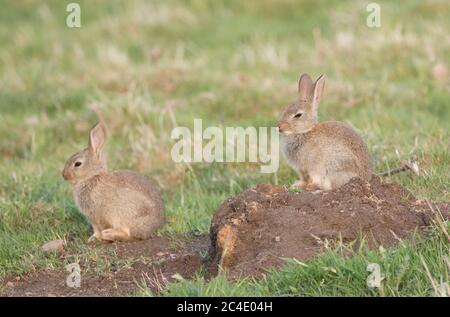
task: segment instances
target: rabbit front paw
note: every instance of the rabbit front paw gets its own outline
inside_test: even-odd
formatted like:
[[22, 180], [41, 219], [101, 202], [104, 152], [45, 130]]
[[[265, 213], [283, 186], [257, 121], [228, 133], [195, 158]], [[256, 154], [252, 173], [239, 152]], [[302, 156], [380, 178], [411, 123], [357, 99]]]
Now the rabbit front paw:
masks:
[[296, 190], [300, 189], [302, 190], [306, 188], [306, 184], [303, 180], [299, 180], [297, 181], [289, 187], [291, 188], [289, 189], [293, 189]]
[[91, 235], [87, 241], [88, 245], [89, 244], [93, 243], [99, 240], [101, 240], [100, 236], [98, 232], [96, 232], [92, 235]]

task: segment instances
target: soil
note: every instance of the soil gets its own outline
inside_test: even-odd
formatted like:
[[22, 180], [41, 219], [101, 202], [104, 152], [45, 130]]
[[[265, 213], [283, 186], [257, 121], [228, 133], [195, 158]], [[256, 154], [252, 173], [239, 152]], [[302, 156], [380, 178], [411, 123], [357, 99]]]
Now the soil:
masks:
[[[154, 292], [159, 292], [171, 281], [178, 276], [186, 279], [190, 278], [202, 267], [204, 259], [201, 254], [209, 245], [209, 237], [205, 235], [186, 242], [184, 237], [174, 241], [166, 238], [158, 237], [143, 241], [103, 244], [92, 246], [108, 254], [115, 253], [115, 262], [103, 263], [101, 274], [93, 272], [89, 274], [81, 273], [81, 288], [71, 288], [66, 286], [66, 279], [69, 273], [52, 270], [39, 271], [31, 274], [0, 279], [1, 296], [126, 296], [138, 292], [144, 284]], [[88, 263], [81, 266], [82, 272], [91, 271], [98, 263]], [[64, 254], [62, 260], [66, 257], [72, 257], [68, 254]], [[173, 248], [176, 241], [179, 247]]]
[[[213, 217], [210, 234], [189, 239], [182, 237], [157, 237], [143, 241], [94, 245], [93, 251], [104, 252], [100, 259], [93, 256], [80, 263], [82, 274], [81, 287], [77, 289], [65, 286], [68, 273], [60, 269], [49, 269], [15, 277], [0, 278], [0, 296], [125, 296], [140, 291], [140, 285], [146, 284], [153, 292], [160, 292], [168, 282], [180, 277], [188, 279], [204, 267], [211, 277], [216, 274], [219, 266], [225, 268], [229, 277], [233, 279], [242, 276], [260, 276], [268, 269], [283, 265], [282, 257], [289, 257], [304, 261], [322, 252], [325, 246], [333, 242], [358, 243], [363, 237], [370, 247], [384, 246], [389, 247], [408, 237], [415, 229], [424, 230], [436, 216], [425, 201], [418, 200], [409, 192], [397, 184], [385, 184], [375, 175], [370, 182], [354, 179], [339, 189], [318, 193], [289, 191], [286, 187], [266, 184], [246, 190], [224, 202]], [[445, 219], [450, 219], [450, 202], [432, 202], [433, 209], [439, 209]], [[69, 241], [68, 250], [62, 251], [61, 258], [62, 264], [79, 257], [75, 254], [71, 254]], [[210, 254], [204, 259], [206, 253]]]
[[[370, 182], [354, 179], [339, 189], [318, 193], [289, 191], [285, 186], [260, 185], [255, 188], [244, 191], [234, 197], [229, 198], [218, 210], [214, 216], [210, 232], [211, 239], [209, 273], [215, 276], [219, 266], [227, 269], [228, 276], [232, 278], [243, 276], [260, 276], [269, 268], [280, 266], [283, 262], [282, 257], [306, 260], [323, 251], [325, 245], [340, 241], [344, 243], [356, 242], [355, 247], [363, 237], [368, 246], [372, 248], [379, 246], [390, 247], [407, 237], [416, 229], [422, 230], [431, 223], [435, 216], [426, 202], [415, 199], [411, 193], [395, 183], [390, 184], [382, 183], [379, 177], [374, 176]], [[450, 218], [450, 204], [444, 202], [432, 202], [432, 206], [438, 207], [446, 220]]]

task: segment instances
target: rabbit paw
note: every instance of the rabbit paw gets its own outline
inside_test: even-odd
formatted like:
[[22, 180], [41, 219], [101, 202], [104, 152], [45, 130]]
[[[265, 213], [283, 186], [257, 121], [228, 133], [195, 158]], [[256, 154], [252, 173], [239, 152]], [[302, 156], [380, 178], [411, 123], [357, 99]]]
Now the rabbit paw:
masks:
[[110, 228], [112, 229], [106, 229], [101, 232], [101, 236], [102, 240], [109, 241], [126, 241], [130, 240], [130, 236], [129, 233], [126, 232], [121, 230]]
[[289, 187], [291, 188], [289, 189], [305, 189], [305, 185], [306, 185], [304, 181], [303, 180], [299, 180], [297, 181]]
[[96, 232], [94, 234], [90, 236], [90, 237], [87, 241], [88, 245], [89, 244], [96, 242], [98, 240], [100, 240], [99, 234], [100, 233]]
[[318, 185], [314, 183], [310, 183], [306, 185], [305, 190], [312, 192], [314, 194], [321, 193], [322, 191], [322, 190], [319, 185]]

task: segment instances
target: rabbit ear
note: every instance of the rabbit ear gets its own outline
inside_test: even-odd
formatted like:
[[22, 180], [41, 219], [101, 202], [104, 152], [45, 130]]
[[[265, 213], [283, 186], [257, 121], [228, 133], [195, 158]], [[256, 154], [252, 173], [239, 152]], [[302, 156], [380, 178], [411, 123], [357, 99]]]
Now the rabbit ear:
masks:
[[298, 87], [298, 92], [300, 100], [310, 100], [311, 97], [313, 93], [314, 85], [314, 84], [310, 76], [306, 73], [305, 73], [303, 74], [302, 74], [299, 80]]
[[312, 107], [313, 109], [317, 109], [324, 91], [325, 79], [326, 77], [323, 73], [316, 81], [314, 85], [314, 89], [312, 101]]
[[103, 147], [105, 143], [106, 139], [106, 129], [102, 122], [99, 122], [92, 128], [90, 132], [89, 143], [89, 148], [91, 152], [99, 158]]

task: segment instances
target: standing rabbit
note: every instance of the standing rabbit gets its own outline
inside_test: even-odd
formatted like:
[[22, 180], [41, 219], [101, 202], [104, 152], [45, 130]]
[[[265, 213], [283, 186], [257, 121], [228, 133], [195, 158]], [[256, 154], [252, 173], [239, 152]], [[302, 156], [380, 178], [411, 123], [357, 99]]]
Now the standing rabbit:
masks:
[[106, 138], [106, 129], [102, 123], [98, 123], [91, 129], [88, 147], [69, 158], [63, 170], [63, 177], [73, 185], [73, 189], [75, 201], [80, 210], [88, 219], [92, 225], [94, 233], [87, 242], [95, 240], [108, 241], [124, 241], [140, 239], [148, 239], [165, 222], [164, 204], [157, 186], [141, 174], [131, 171], [116, 171], [108, 172], [102, 151]]
[[358, 177], [364, 180], [370, 180], [372, 174], [370, 157], [366, 145], [359, 135], [348, 125], [344, 123], [333, 121], [318, 123], [317, 109], [324, 90], [325, 76], [321, 75], [314, 83], [308, 74], [303, 74], [299, 80], [298, 89], [298, 100], [283, 111], [277, 125], [281, 136], [281, 149], [288, 163], [299, 175], [299, 181], [293, 185], [302, 189], [311, 190], [328, 190], [340, 187], [354, 177]]

